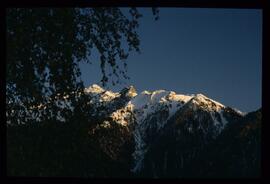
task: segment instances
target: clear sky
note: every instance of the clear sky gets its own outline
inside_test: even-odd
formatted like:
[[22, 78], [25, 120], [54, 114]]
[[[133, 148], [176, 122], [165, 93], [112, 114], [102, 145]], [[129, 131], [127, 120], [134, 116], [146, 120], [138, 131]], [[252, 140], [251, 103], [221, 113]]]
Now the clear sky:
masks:
[[[201, 93], [227, 106], [233, 107], [245, 112], [256, 110], [261, 107], [262, 48], [262, 11], [254, 9], [216, 9], [194, 8], [160, 8], [160, 19], [155, 22], [150, 8], [141, 8], [139, 9], [143, 16], [140, 21], [140, 27], [138, 30], [141, 42], [141, 55], [135, 52], [131, 54], [127, 60], [129, 81], [123, 81], [128, 85], [134, 85], [138, 92], [145, 90], [153, 90], [162, 89], [174, 91], [181, 94], [194, 94]], [[101, 72], [99, 67], [99, 63], [94, 55], [92, 65], [81, 64], [82, 78], [86, 87], [94, 83], [98, 83], [101, 78]], [[114, 87], [109, 85], [110, 89], [116, 91], [123, 88], [126, 85], [119, 85]]]

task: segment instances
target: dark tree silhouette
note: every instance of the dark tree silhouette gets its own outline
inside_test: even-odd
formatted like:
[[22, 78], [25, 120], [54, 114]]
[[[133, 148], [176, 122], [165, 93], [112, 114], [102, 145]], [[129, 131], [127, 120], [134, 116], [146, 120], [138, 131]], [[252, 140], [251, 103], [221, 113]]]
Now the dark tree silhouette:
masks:
[[[41, 104], [47, 104], [47, 113], [54, 114], [58, 111], [54, 103], [56, 99], [62, 98], [68, 94], [72, 104], [76, 103], [76, 95], [83, 95], [82, 91], [84, 87], [81, 78], [81, 74], [79, 66], [79, 62], [89, 62], [89, 56], [95, 47], [100, 55], [100, 66], [102, 74], [101, 82], [105, 86], [109, 80], [114, 84], [119, 82], [121, 78], [127, 79], [126, 60], [130, 51], [140, 51], [139, 46], [140, 42], [139, 37], [136, 31], [139, 25], [138, 20], [142, 16], [136, 8], [129, 8], [129, 14], [123, 13], [123, 9], [115, 8], [86, 8], [82, 9], [78, 8], [9, 8], [6, 13], [7, 16], [6, 21], [7, 25], [6, 38], [7, 47], [6, 84], [6, 92], [7, 116], [8, 120], [15, 120], [19, 117], [27, 117], [25, 109], [36, 114], [39, 109], [35, 108]], [[158, 18], [158, 10], [153, 8], [153, 13], [156, 19]], [[127, 43], [128, 48], [123, 47], [123, 43]]]

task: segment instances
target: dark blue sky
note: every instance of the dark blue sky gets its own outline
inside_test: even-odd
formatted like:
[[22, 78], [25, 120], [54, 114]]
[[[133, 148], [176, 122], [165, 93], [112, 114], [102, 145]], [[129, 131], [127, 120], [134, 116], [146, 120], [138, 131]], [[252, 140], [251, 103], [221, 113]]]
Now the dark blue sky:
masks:
[[[143, 15], [140, 21], [140, 27], [138, 31], [141, 42], [141, 54], [133, 52], [127, 60], [128, 66], [128, 74], [131, 79], [125, 82], [129, 85], [134, 85], [138, 92], [145, 90], [155, 90], [160, 89], [171, 90], [183, 94], [191, 94], [202, 93], [209, 97], [222, 103], [245, 112], [256, 110], [261, 106], [262, 44], [262, 11], [251, 9], [212, 9], [190, 8], [160, 8], [160, 19], [155, 22], [150, 8], [141, 8], [140, 10]], [[101, 72], [99, 67], [99, 63], [94, 55], [92, 65], [81, 64], [82, 78], [86, 86], [99, 82], [101, 78]], [[111, 84], [109, 89], [116, 90], [121, 89], [124, 85], [119, 85], [114, 88]]]

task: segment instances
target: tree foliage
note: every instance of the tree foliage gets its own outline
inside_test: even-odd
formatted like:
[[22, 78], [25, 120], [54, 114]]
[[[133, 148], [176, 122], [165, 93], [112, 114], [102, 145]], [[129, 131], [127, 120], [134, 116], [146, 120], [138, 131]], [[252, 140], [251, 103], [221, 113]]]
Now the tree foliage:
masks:
[[[47, 113], [55, 113], [55, 100], [68, 95], [73, 105], [76, 101], [76, 95], [82, 93], [84, 87], [81, 78], [81, 72], [79, 66], [79, 62], [90, 62], [89, 57], [96, 48], [100, 56], [100, 66], [102, 74], [101, 84], [106, 85], [110, 77], [112, 84], [119, 83], [119, 79], [123, 78], [127, 79], [126, 60], [130, 51], [140, 51], [139, 46], [140, 42], [139, 37], [136, 31], [139, 25], [138, 19], [142, 16], [136, 8], [125, 9], [130, 13], [124, 13], [124, 9], [114, 8], [39, 8], [9, 8], [6, 13], [7, 17], [6, 20], [7, 26], [6, 37], [7, 49], [6, 82], [6, 94], [7, 114], [9, 119], [27, 116], [25, 111], [19, 111], [43, 104], [47, 104]], [[157, 17], [158, 10], [153, 7], [153, 14]], [[127, 43], [127, 48], [123, 45]], [[36, 109], [32, 109], [34, 114]]]

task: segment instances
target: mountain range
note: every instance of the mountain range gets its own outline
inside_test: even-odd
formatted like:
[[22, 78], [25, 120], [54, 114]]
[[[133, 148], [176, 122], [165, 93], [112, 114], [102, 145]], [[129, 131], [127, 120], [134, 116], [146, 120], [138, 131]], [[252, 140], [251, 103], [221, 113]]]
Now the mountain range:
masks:
[[[91, 103], [96, 107], [93, 115], [105, 120], [100, 123], [93, 132], [103, 129], [110, 129], [116, 125], [122, 129], [119, 133], [113, 136], [124, 138], [118, 145], [124, 145], [129, 144], [132, 150], [129, 160], [132, 160], [129, 170], [137, 176], [144, 177], [216, 177], [220, 176], [243, 177], [257, 176], [260, 171], [260, 138], [261, 110], [247, 114], [243, 113], [238, 110], [228, 107], [202, 94], [189, 95], [177, 94], [172, 91], [161, 90], [151, 91], [144, 91], [138, 94], [133, 86], [128, 87], [116, 93], [111, 91], [106, 90], [95, 84], [85, 89], [85, 92], [92, 97]], [[102, 144], [105, 152], [117, 159], [117, 154], [121, 148], [115, 149], [105, 141]]]
[[[103, 89], [98, 85], [94, 84], [83, 90], [88, 98], [87, 105], [92, 108], [83, 111], [83, 115], [92, 121], [99, 122], [90, 124], [81, 128], [78, 123], [78, 117], [71, 121], [76, 122], [70, 125], [71, 129], [64, 123], [48, 125], [51, 134], [44, 132], [45, 127], [35, 129], [31, 127], [26, 130], [9, 128], [8, 137], [10, 168], [14, 168], [24, 158], [28, 164], [33, 161], [33, 157], [38, 158], [44, 153], [44, 170], [38, 171], [41, 167], [34, 161], [33, 165], [39, 169], [31, 169], [30, 173], [37, 172], [41, 175], [54, 175], [58, 172], [76, 176], [99, 177], [126, 177], [159, 178], [238, 178], [259, 177], [261, 164], [261, 109], [247, 114], [222, 104], [202, 94], [186, 95], [164, 90], [148, 91], [137, 93], [136, 89], [132, 86], [127, 87], [118, 92]], [[54, 102], [58, 107], [69, 109], [69, 113], [75, 113], [71, 103], [65, 97]], [[35, 121], [42, 121], [42, 109], [46, 109], [46, 104], [36, 107], [40, 112], [28, 117]], [[36, 147], [29, 147], [29, 140], [33, 141], [32, 145], [41, 145], [43, 151], [37, 151], [39, 155], [30, 156], [26, 159], [28, 153], [35, 153]], [[52, 165], [61, 165], [61, 171], [58, 169], [53, 172], [52, 166], [46, 166], [49, 158], [56, 158]], [[74, 147], [78, 146], [78, 150], [66, 153], [61, 147], [70, 147], [69, 142]], [[55, 119], [60, 122], [67, 122], [66, 118], [60, 112]], [[78, 169], [68, 170], [71, 159], [78, 165]], [[20, 150], [28, 150], [21, 156], [16, 145], [26, 145]], [[20, 173], [22, 169], [10, 170], [11, 173]], [[17, 141], [13, 136], [18, 137], [18, 131], [23, 133]], [[39, 135], [39, 139], [31, 137]], [[46, 156], [52, 153], [52, 149], [54, 156]], [[40, 139], [40, 143], [34, 142]], [[53, 148], [50, 145], [58, 145]], [[60, 157], [59, 153], [65, 155]]]

